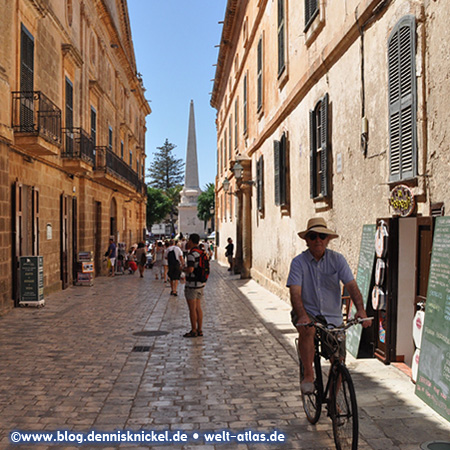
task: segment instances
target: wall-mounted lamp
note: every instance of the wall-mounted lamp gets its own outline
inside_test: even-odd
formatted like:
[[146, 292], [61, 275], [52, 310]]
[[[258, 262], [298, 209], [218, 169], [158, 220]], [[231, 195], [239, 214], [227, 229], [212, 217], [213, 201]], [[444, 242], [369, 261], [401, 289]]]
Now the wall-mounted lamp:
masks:
[[223, 182], [222, 187], [223, 185], [223, 189], [225, 193], [228, 193], [230, 188], [230, 182], [227, 177], [226, 177]]
[[237, 160], [232, 169], [232, 170], [236, 179], [238, 183], [249, 184], [247, 185], [252, 185], [256, 184], [255, 181], [251, 180], [243, 180], [244, 166], [243, 168], [242, 164], [238, 161]]

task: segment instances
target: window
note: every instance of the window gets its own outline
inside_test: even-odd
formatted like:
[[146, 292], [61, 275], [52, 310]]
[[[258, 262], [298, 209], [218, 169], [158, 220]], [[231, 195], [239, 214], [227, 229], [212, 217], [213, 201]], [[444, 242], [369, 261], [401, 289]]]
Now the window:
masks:
[[285, 0], [278, 0], [278, 75], [280, 76], [283, 71], [284, 71], [285, 67]]
[[227, 129], [225, 129], [224, 134], [224, 160], [223, 158], [224, 169], [226, 172], [227, 164], [227, 147], [228, 143], [227, 134]]
[[109, 128], [109, 133], [108, 144], [109, 150], [113, 151], [113, 130], [111, 126]]
[[280, 141], [274, 141], [274, 170], [275, 202], [276, 206], [286, 206], [288, 202], [287, 195], [287, 166], [288, 168], [287, 159], [287, 140], [286, 135], [284, 132]]
[[130, 167], [132, 167], [132, 163], [133, 157], [132, 150], [130, 150], [129, 153], [129, 163]]
[[262, 37], [259, 38], [257, 49], [257, 109], [258, 113], [262, 108], [263, 102], [263, 41]]
[[121, 158], [123, 161], [124, 157], [124, 143], [125, 142], [121, 141]]
[[74, 148], [73, 147], [74, 136], [73, 133], [73, 86], [70, 80], [66, 76], [65, 81], [65, 126], [66, 130], [65, 137], [65, 150], [67, 154], [73, 155]]
[[96, 111], [94, 107], [91, 107], [91, 134], [92, 144], [95, 148], [96, 144], [96, 128], [97, 122]]
[[232, 148], [232, 117], [230, 114], [229, 123], [229, 139], [228, 152], [229, 152], [228, 156], [229, 160], [231, 160]]
[[247, 135], [248, 131], [247, 127], [248, 127], [247, 115], [248, 109], [247, 111], [248, 105], [248, 101], [247, 97], [248, 89], [248, 80], [247, 73], [244, 78], [243, 85], [243, 131], [244, 135]]
[[235, 121], [234, 125], [235, 131], [234, 130], [235, 136], [235, 148], [237, 151], [238, 145], [238, 99], [236, 99], [235, 102]]
[[319, 10], [319, 1], [317, 0], [305, 0], [305, 30], [308, 28], [318, 14]]
[[328, 143], [328, 131], [329, 127], [328, 118], [328, 94], [324, 94], [326, 95], [317, 103], [315, 108], [310, 113], [310, 194], [311, 198], [326, 197], [328, 196]]
[[257, 200], [257, 208], [261, 213], [264, 209], [264, 163], [263, 156], [260, 156], [257, 162], [256, 169], [256, 178]]
[[396, 181], [411, 178], [417, 175], [417, 138], [416, 115], [416, 88], [415, 47], [415, 16], [405, 16], [395, 26], [388, 40], [388, 76], [389, 98], [389, 130], [390, 152], [390, 181]]
[[26, 131], [34, 131], [34, 108], [33, 101], [34, 79], [34, 38], [22, 24], [21, 31], [20, 84], [20, 89], [22, 97], [20, 105], [20, 122], [21, 130]]

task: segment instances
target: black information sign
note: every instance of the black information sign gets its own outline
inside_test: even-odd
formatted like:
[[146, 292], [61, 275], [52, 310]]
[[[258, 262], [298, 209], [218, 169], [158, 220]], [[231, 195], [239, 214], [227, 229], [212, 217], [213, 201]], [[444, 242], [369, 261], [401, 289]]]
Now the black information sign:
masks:
[[[365, 308], [367, 309], [367, 304], [370, 290], [375, 258], [375, 241], [376, 225], [367, 224], [363, 226], [360, 248], [359, 262], [357, 272], [356, 281], [361, 292]], [[347, 350], [355, 357], [357, 358], [361, 339], [362, 329], [362, 325], [356, 325], [347, 330], [346, 344]], [[356, 307], [352, 304], [349, 318], [355, 317]]]
[[436, 221], [433, 241], [431, 262], [426, 304], [425, 309], [425, 318], [421, 346], [417, 380], [416, 385], [416, 394], [430, 406], [450, 422], [450, 279], [450, 217], [437, 217]]
[[43, 256], [24, 256], [20, 258], [20, 304], [27, 304], [29, 305], [34, 304], [39, 305], [44, 302], [44, 284], [43, 261]]

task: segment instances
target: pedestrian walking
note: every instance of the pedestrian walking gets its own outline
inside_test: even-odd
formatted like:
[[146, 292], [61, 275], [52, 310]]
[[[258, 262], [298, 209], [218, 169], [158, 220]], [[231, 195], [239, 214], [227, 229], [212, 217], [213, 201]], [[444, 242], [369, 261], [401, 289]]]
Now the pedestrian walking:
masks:
[[[344, 285], [357, 309], [356, 317], [366, 318], [362, 296], [351, 270], [343, 255], [337, 252], [327, 249], [329, 242], [338, 236], [335, 232], [327, 228], [327, 224], [323, 218], [313, 218], [308, 221], [306, 230], [297, 234], [306, 241], [308, 249], [294, 258], [291, 263], [287, 284], [290, 290], [290, 297], [293, 309], [291, 313], [293, 324], [297, 327], [299, 334], [299, 347], [300, 355], [304, 368], [304, 377], [300, 387], [303, 394], [310, 394], [314, 392], [314, 375], [313, 368], [315, 327], [300, 326], [311, 322], [311, 316], [322, 318], [329, 324], [339, 325], [343, 322], [341, 290], [340, 281]], [[365, 321], [362, 326], [367, 327], [371, 325], [371, 321]], [[341, 355], [345, 358], [345, 346]]]
[[164, 252], [165, 250], [161, 241], [158, 241], [153, 247], [152, 251], [153, 263], [153, 268], [156, 281], [160, 278], [163, 279], [163, 266]]
[[147, 255], [146, 257], [147, 251], [144, 242], [139, 242], [136, 252], [136, 260], [138, 264], [139, 274], [140, 272], [140, 277], [143, 278], [143, 276], [145, 268], [147, 261]]
[[107, 256], [108, 260], [108, 267], [110, 271], [108, 275], [114, 277], [115, 275], [115, 267], [116, 255], [117, 251], [116, 246], [114, 242], [114, 238], [111, 236], [109, 240], [109, 244], [108, 249], [105, 255]]
[[177, 296], [178, 283], [180, 279], [181, 273], [181, 269], [184, 265], [184, 262], [182, 250], [172, 240], [168, 243], [170, 244], [167, 250], [168, 270], [168, 275], [170, 282], [171, 290], [170, 295]]
[[225, 257], [226, 255], [229, 264], [229, 268], [228, 271], [232, 271], [233, 267], [233, 260], [234, 246], [233, 241], [231, 237], [230, 236], [227, 240], [228, 244], [225, 248], [226, 250]]
[[169, 239], [164, 242], [164, 248], [163, 267], [163, 271], [164, 283], [167, 283], [168, 281], [168, 258], [167, 260], [168, 254], [168, 249], [170, 245]]
[[188, 306], [191, 326], [191, 330], [182, 337], [193, 338], [203, 335], [202, 327], [203, 323], [203, 313], [201, 303], [204, 297], [204, 289], [209, 273], [209, 261], [205, 253], [199, 247], [200, 238], [198, 234], [194, 233], [189, 236], [187, 244], [188, 253], [187, 258], [187, 262], [184, 271], [186, 274], [185, 295]]

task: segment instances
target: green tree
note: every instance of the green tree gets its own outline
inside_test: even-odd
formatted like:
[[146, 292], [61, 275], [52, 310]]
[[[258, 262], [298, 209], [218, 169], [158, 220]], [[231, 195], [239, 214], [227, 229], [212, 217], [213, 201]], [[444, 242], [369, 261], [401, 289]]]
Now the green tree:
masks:
[[175, 158], [172, 152], [176, 147], [175, 145], [171, 143], [166, 138], [164, 145], [161, 147], [157, 147], [158, 152], [154, 152], [154, 158], [148, 171], [149, 172], [150, 184], [152, 187], [162, 189], [165, 193], [169, 189], [183, 184], [183, 176], [184, 162], [180, 159]]
[[198, 198], [197, 213], [198, 218], [206, 223], [208, 221], [212, 218], [211, 209], [214, 208], [215, 202], [215, 187], [213, 183], [208, 183], [205, 190], [200, 194]]
[[162, 222], [170, 212], [172, 207], [171, 201], [165, 194], [163, 190], [147, 186], [147, 199], [148, 197], [146, 212], [146, 223], [149, 230], [151, 229], [152, 225], [157, 224]]
[[[156, 214], [160, 223], [169, 214], [172, 234], [175, 230], [174, 224], [175, 218], [178, 214], [178, 206], [180, 199], [180, 193], [184, 179], [183, 175], [184, 163], [181, 159], [177, 159], [171, 152], [177, 147], [166, 139], [163, 147], [157, 147], [158, 151], [154, 153], [154, 158], [148, 170], [150, 181], [149, 185], [153, 188], [161, 191], [164, 194], [166, 207], [164, 216], [161, 217]], [[147, 205], [147, 215], [153, 216], [153, 210], [152, 201], [149, 197]]]

